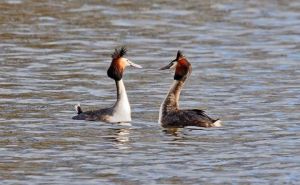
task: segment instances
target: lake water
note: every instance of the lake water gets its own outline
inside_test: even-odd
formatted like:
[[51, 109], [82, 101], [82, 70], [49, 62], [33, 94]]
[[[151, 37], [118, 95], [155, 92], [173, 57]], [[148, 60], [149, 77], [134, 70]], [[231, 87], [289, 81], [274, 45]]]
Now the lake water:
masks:
[[[118, 184], [122, 185], [141, 184], [299, 184], [300, 178], [300, 14], [300, 2], [295, 0], [287, 1], [255, 0], [251, 1], [223, 0], [151, 1], [66, 1], [2, 0], [0, 4], [0, 165], [0, 184]], [[172, 82], [173, 72], [157, 70], [176, 56], [177, 49], [181, 49], [193, 66], [193, 72], [182, 93], [179, 105], [183, 108], [198, 108], [206, 110], [209, 116], [222, 119], [224, 126], [220, 128], [187, 128], [175, 130], [165, 130], [157, 124], [159, 107]], [[99, 122], [75, 121], [70, 118], [75, 115], [73, 106], [80, 102], [84, 110], [107, 107], [114, 103], [116, 95], [114, 82], [105, 75], [111, 60], [110, 56], [114, 48], [124, 45], [128, 47], [128, 58], [138, 64], [143, 65], [143, 69], [127, 68], [124, 80], [131, 105], [133, 121], [129, 124], [111, 124]]]

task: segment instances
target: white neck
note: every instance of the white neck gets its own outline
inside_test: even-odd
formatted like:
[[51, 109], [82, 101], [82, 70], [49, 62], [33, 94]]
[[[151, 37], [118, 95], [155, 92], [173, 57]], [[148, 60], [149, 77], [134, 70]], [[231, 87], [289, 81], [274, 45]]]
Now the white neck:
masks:
[[127, 95], [125, 87], [122, 79], [118, 81], [116, 81], [117, 93], [117, 100], [113, 107], [113, 113], [112, 122], [118, 122], [127, 121], [131, 121], [131, 111], [130, 106]]

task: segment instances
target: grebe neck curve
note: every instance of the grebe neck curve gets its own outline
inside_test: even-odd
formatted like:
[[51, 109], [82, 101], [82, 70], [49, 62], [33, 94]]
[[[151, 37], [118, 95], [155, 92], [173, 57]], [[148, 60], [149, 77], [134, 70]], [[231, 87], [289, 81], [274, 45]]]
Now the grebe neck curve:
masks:
[[[124, 83], [122, 79], [117, 81], [115, 81], [117, 90], [117, 100], [115, 104], [113, 106], [113, 118], [124, 120], [131, 120], [131, 110], [129, 101], [127, 95]], [[113, 120], [112, 121], [113, 123]]]
[[174, 80], [168, 93], [166, 97], [161, 105], [159, 113], [159, 123], [161, 123], [162, 116], [167, 112], [179, 110], [179, 100], [181, 91], [185, 83], [185, 80], [188, 78], [185, 78], [181, 80]]

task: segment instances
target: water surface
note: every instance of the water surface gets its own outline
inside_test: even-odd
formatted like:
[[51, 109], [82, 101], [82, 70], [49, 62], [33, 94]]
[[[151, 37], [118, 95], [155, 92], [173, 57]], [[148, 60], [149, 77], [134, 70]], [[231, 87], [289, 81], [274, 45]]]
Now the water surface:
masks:
[[[226, 1], [198, 1], [194, 0], [169, 2], [159, 0], [150, 2], [134, 1], [55, 1], [3, 0], [0, 5], [0, 184], [7, 184], [221, 184], [297, 184], [300, 179], [300, 122], [300, 81], [300, 44], [300, 3], [296, 1]], [[156, 70], [175, 58], [178, 49], [182, 50], [193, 66], [193, 72], [181, 95], [180, 106], [186, 108], [198, 108], [206, 110], [210, 116], [223, 119], [224, 127], [210, 129], [188, 128], [176, 130], [164, 130], [157, 123], [159, 107], [173, 79], [171, 72]], [[70, 118], [75, 114], [73, 106], [80, 102], [84, 109], [107, 107], [114, 103], [116, 94], [114, 82], [105, 75], [110, 62], [110, 55], [114, 48], [122, 45], [128, 46], [128, 58], [144, 67], [143, 69], [127, 69], [124, 79], [131, 104], [133, 121], [129, 124], [110, 124], [99, 122], [74, 121]]]

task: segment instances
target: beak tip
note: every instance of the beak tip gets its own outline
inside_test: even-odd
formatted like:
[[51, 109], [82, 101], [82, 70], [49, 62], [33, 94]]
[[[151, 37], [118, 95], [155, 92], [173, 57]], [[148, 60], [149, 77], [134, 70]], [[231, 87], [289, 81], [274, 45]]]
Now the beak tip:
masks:
[[142, 66], [131, 62], [130, 65], [131, 66], [137, 68], [144, 68]]
[[140, 65], [136, 65], [136, 68], [141, 68], [139, 69], [144, 68]]

